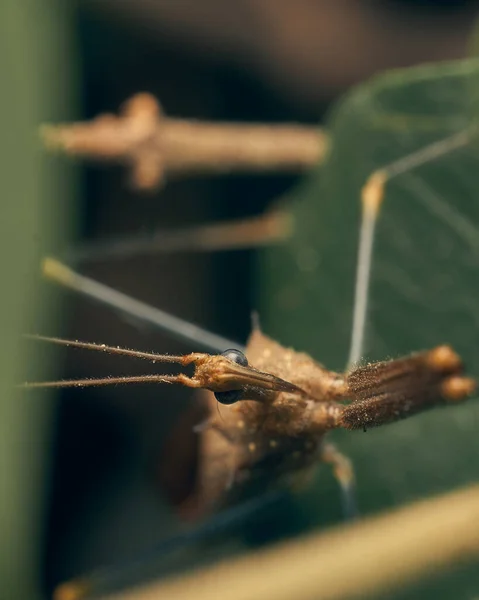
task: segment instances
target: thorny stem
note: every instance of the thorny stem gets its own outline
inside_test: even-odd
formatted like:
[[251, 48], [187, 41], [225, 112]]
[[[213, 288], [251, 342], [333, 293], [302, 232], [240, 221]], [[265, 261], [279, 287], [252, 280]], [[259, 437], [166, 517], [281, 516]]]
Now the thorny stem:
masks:
[[200, 122], [192, 120], [175, 119], [164, 116], [156, 99], [148, 93], [134, 95], [124, 106], [120, 116], [108, 114], [99, 116], [91, 121], [42, 127], [42, 137], [47, 146], [60, 149], [72, 155], [85, 157], [95, 160], [113, 161], [131, 165], [133, 182], [136, 187], [142, 189], [154, 189], [162, 184], [166, 174], [182, 174], [200, 172], [223, 173], [233, 171], [272, 171], [276, 170], [293, 172], [307, 170], [323, 159], [327, 148], [327, 137], [319, 128], [297, 125], [264, 125]]

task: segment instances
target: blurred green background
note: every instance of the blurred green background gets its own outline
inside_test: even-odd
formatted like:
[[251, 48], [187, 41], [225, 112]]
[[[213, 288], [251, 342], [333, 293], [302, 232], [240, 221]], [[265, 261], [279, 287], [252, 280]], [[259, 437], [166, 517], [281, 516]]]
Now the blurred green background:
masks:
[[58, 318], [59, 306], [39, 283], [38, 262], [43, 253], [61, 246], [72, 230], [75, 192], [69, 168], [46, 157], [40, 146], [37, 132], [39, 123], [47, 120], [70, 117], [74, 114], [77, 101], [76, 89], [78, 73], [71, 10], [61, 2], [51, 1], [44, 2], [7, 0], [0, 5], [0, 71], [2, 80], [0, 98], [2, 183], [0, 253], [2, 280], [2, 337], [0, 365], [0, 436], [1, 474], [0, 512], [1, 516], [0, 583], [3, 598], [35, 598], [43, 587], [41, 568], [48, 493], [52, 460], [51, 437], [54, 413], [48, 393], [28, 398], [13, 387], [26, 378], [27, 370], [33, 377], [40, 377], [52, 367], [53, 356], [50, 352], [36, 353], [24, 343], [19, 335], [34, 326], [50, 329]]
[[[355, 92], [339, 105], [334, 104], [352, 86], [388, 69], [465, 56], [478, 2], [296, 2], [201, 2], [112, 2], [108, 0], [59, 1], [5, 0], [0, 7], [3, 196], [1, 214], [3, 328], [1, 368], [2, 514], [1, 584], [7, 598], [47, 596], [58, 582], [104, 564], [127, 558], [178, 528], [157, 480], [158, 465], [164, 460], [163, 442], [192, 396], [182, 390], [163, 392], [149, 388], [74, 391], [56, 394], [20, 393], [12, 386], [22, 380], [141, 372], [143, 366], [77, 352], [57, 353], [21, 340], [21, 332], [35, 332], [172, 352], [192, 350], [39, 281], [38, 262], [46, 252], [61, 252], [68, 243], [258, 213], [283, 194], [292, 198], [297, 227], [292, 243], [280, 250], [141, 258], [85, 265], [83, 271], [126, 292], [241, 341], [247, 337], [251, 310], [258, 308], [266, 331], [334, 368], [342, 368], [347, 355], [359, 213], [358, 192], [370, 170], [469, 124], [476, 97], [476, 65], [392, 77]], [[448, 341], [454, 344], [477, 375], [475, 341], [477, 261], [476, 146], [392, 181], [378, 231], [367, 342], [368, 357], [382, 358]], [[102, 111], [115, 111], [127, 97], [143, 89], [157, 95], [168, 115], [217, 120], [318, 123], [332, 107], [333, 150], [325, 167], [300, 183], [296, 177], [276, 175], [193, 178], [171, 182], [162, 192], [141, 196], [129, 187], [128, 175], [120, 168], [78, 164], [43, 152], [37, 134], [40, 123], [92, 117]], [[440, 411], [374, 432], [338, 435], [338, 445], [353, 458], [358, 470], [360, 505], [368, 513], [477, 479], [477, 408], [472, 405]], [[322, 469], [316, 483], [286, 515], [314, 525], [340, 521], [337, 489], [327, 469]], [[472, 597], [478, 588], [473, 569], [409, 593], [406, 597]]]

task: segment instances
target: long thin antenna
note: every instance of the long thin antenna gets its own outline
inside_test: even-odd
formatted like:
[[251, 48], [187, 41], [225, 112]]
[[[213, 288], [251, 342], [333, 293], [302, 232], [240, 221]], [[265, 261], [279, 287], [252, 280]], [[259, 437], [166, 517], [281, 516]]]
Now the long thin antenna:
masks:
[[370, 280], [371, 273], [376, 225], [384, 196], [385, 184], [393, 178], [410, 171], [445, 154], [466, 146], [471, 140], [476, 130], [466, 129], [434, 143], [392, 163], [385, 168], [375, 171], [366, 182], [361, 194], [362, 212], [356, 273], [352, 330], [348, 365], [349, 369], [361, 359], [364, 349], [364, 341], [366, 326]]
[[196, 352], [178, 356], [139, 351], [101, 344], [41, 336], [29, 336], [33, 339], [61, 345], [148, 360], [154, 363], [175, 363], [183, 366], [194, 365], [194, 374], [190, 377], [182, 373], [175, 375], [149, 375], [91, 378], [25, 383], [20, 387], [27, 388], [55, 388], [100, 386], [137, 383], [173, 383], [193, 388], [201, 388], [216, 392], [223, 392], [231, 390], [248, 393], [248, 399], [264, 400], [266, 391], [287, 392], [305, 396], [306, 392], [294, 384], [266, 372], [262, 372], [248, 365], [235, 362], [223, 354], [208, 354]]
[[[132, 376], [104, 377], [105, 378], [91, 378], [37, 382], [29, 382], [22, 384], [21, 388], [73, 388], [96, 387], [114, 385], [165, 383], [169, 384], [176, 383], [183, 383], [189, 381], [184, 375], [156, 375], [144, 374], [146, 375]], [[201, 387], [190, 385], [188, 384], [188, 387]]]
[[25, 334], [25, 337], [33, 340], [42, 341], [59, 345], [81, 349], [91, 350], [104, 353], [120, 355], [147, 360], [153, 362], [185, 364], [185, 358], [182, 354], [180, 356], [141, 351], [125, 348], [118, 346], [110, 346], [105, 344], [101, 344], [76, 340], [72, 340], [35, 334]]
[[218, 335], [166, 312], [134, 299], [127, 295], [101, 283], [77, 273], [54, 258], [45, 258], [42, 267], [43, 274], [48, 278], [65, 287], [76, 291], [85, 296], [150, 324], [178, 339], [194, 345], [196, 351], [199, 347], [215, 353], [222, 352], [229, 348], [236, 348], [244, 351], [244, 347], [236, 342]]

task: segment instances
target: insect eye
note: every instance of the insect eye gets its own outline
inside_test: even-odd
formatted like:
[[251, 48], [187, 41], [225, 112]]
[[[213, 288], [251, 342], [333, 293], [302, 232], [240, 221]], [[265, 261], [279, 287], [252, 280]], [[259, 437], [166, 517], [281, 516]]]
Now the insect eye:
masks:
[[[235, 403], [241, 398], [242, 390], [230, 390], [229, 391], [215, 392], [215, 396], [218, 402], [225, 405], [230, 405]], [[223, 356], [232, 361], [243, 366], [248, 366], [248, 362], [246, 356], [240, 351], [236, 349], [229, 349], [222, 353], [222, 357]]]
[[241, 398], [242, 390], [230, 390], [232, 391], [215, 392], [214, 394], [217, 401], [222, 404], [226, 405], [230, 405], [235, 403]]
[[240, 351], [236, 349], [228, 349], [222, 353], [222, 355], [233, 362], [240, 364], [242, 366], [248, 366], [248, 361], [245, 355]]

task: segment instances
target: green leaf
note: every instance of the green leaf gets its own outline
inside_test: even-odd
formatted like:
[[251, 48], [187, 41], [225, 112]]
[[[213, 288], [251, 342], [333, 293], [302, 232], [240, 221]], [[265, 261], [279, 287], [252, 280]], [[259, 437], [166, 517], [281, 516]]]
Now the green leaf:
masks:
[[[473, 60], [429, 65], [387, 73], [352, 91], [334, 110], [328, 123], [333, 143], [328, 159], [296, 193], [291, 210], [295, 220], [295, 235], [283, 248], [264, 251], [259, 264], [259, 300], [263, 329], [284, 344], [306, 351], [330, 368], [344, 369], [348, 355], [360, 213], [360, 191], [371, 173], [434, 142], [466, 130], [475, 131], [479, 61]], [[479, 377], [479, 146], [473, 134], [471, 143], [406, 172], [388, 182], [375, 242], [365, 354], [369, 359], [386, 359], [449, 342], [463, 356], [469, 373]], [[434, 410], [399, 423], [366, 432], [338, 432], [332, 437], [356, 465], [360, 508], [366, 514], [475, 481], [479, 473], [479, 400], [463, 404]], [[337, 516], [337, 496], [316, 490], [316, 509]], [[323, 474], [318, 483], [331, 489]]]

